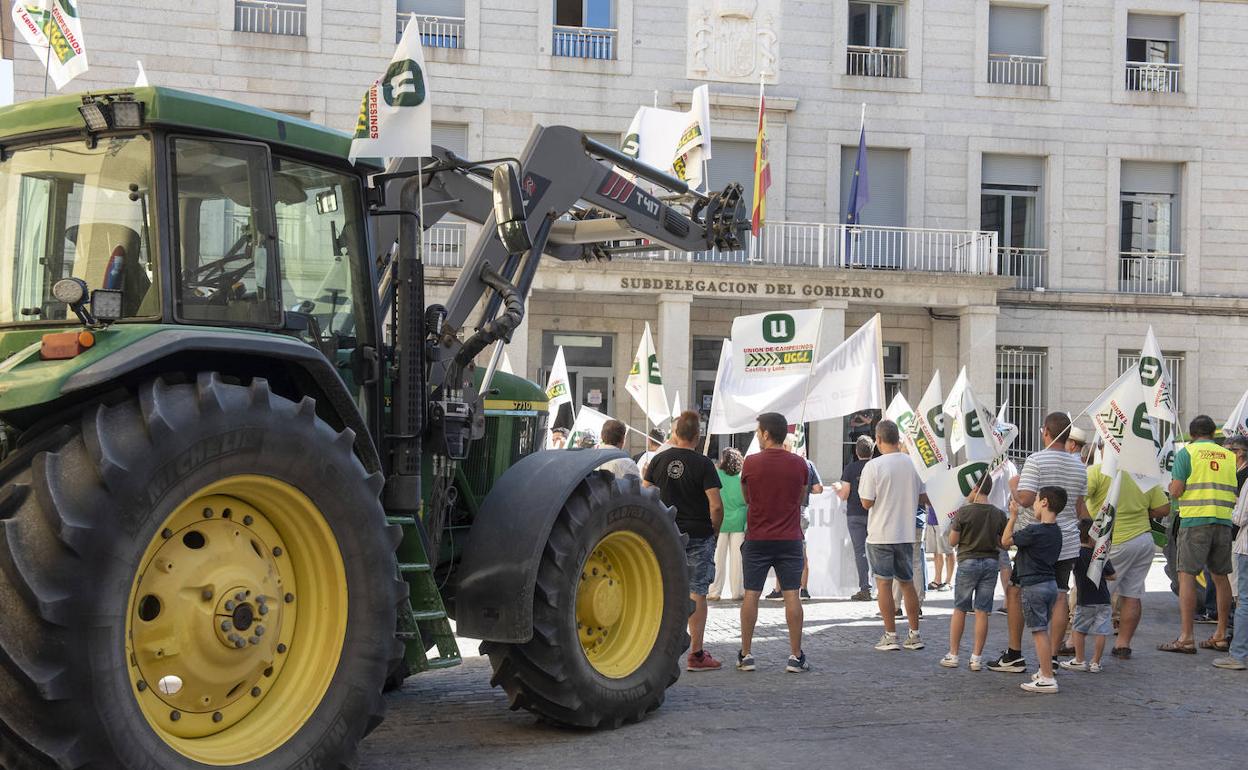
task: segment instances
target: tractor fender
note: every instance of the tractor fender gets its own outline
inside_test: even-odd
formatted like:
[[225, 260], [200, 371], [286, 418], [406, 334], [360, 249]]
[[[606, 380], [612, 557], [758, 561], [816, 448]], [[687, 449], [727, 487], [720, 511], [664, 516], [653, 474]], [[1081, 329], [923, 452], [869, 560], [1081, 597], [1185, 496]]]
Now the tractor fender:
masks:
[[458, 635], [495, 642], [524, 643], [532, 639], [534, 589], [543, 550], [565, 501], [587, 475], [607, 461], [628, 455], [617, 449], [543, 450], [525, 457], [505, 471], [491, 489], [473, 523], [458, 571], [459, 578], [455, 598], [455, 617]]
[[[345, 383], [329, 360], [315, 348], [295, 338], [274, 334], [262, 334], [188, 328], [169, 328], [155, 332], [79, 370], [67, 378], [61, 390], [63, 396], [72, 396], [107, 387], [113, 383], [164, 371], [174, 362], [192, 357], [204, 367], [230, 373], [267, 376], [258, 365], [277, 363], [306, 377], [306, 382], [317, 391], [317, 411], [355, 432], [355, 450], [366, 469], [373, 473], [381, 469], [380, 459], [367, 425]], [[287, 394], [296, 402], [302, 394]], [[249, 358], [256, 366], [248, 365]]]

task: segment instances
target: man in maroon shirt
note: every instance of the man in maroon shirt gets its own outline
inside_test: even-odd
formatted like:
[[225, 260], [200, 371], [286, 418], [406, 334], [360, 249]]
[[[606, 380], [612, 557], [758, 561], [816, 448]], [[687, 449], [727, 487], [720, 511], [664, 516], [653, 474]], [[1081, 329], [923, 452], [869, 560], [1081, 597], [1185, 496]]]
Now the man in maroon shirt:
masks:
[[810, 670], [801, 643], [803, 612], [799, 592], [804, 559], [801, 507], [808, 482], [808, 468], [804, 459], [783, 449], [788, 423], [783, 415], [773, 412], [759, 415], [757, 435], [762, 451], [746, 457], [741, 475], [741, 484], [747, 507], [747, 526], [742, 558], [745, 595], [741, 610], [742, 645], [737, 657], [737, 668], [743, 671], [754, 671], [755, 665], [751, 650], [752, 636], [757, 619], [759, 599], [769, 570], [775, 569], [785, 605], [791, 652], [785, 671], [799, 673]]

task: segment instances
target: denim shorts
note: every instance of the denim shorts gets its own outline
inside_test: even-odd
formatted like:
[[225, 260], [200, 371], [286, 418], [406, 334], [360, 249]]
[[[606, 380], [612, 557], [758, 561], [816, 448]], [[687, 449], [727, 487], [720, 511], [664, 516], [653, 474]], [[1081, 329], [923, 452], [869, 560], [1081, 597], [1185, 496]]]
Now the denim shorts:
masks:
[[988, 613], [992, 612], [994, 593], [999, 573], [999, 562], [997, 558], [974, 558], [958, 562], [955, 581], [954, 602], [955, 609], [964, 612], [978, 611]]
[[1050, 625], [1058, 593], [1056, 581], [1050, 580], [1044, 583], [1021, 586], [1021, 603], [1026, 627], [1035, 631], [1047, 629]]
[[797, 591], [801, 586], [801, 577], [805, 564], [804, 542], [800, 540], [747, 540], [741, 546], [743, 584], [744, 590], [762, 592], [768, 572], [774, 567], [781, 591]]
[[1087, 635], [1102, 636], [1107, 636], [1113, 631], [1112, 620], [1112, 606], [1108, 604], [1098, 604], [1094, 605], [1077, 605], [1075, 611], [1072, 627], [1074, 631]]
[[867, 554], [871, 571], [877, 579], [908, 581], [913, 580], [913, 571], [914, 543], [875, 544], [867, 543]]
[[689, 577], [689, 590], [691, 594], [705, 596], [708, 592], [709, 586], [714, 581], [715, 569], [714, 556], [717, 540], [715, 536], [700, 538], [690, 537], [685, 548]]

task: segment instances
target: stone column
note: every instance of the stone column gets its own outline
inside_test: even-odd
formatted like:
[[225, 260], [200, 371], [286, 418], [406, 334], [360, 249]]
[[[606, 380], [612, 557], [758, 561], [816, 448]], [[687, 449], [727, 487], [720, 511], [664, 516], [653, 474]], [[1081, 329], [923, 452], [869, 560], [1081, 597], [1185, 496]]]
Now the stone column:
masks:
[[693, 298], [692, 294], [663, 293], [658, 296], [658, 317], [655, 344], [666, 393], [669, 400], [673, 398], [676, 391], [680, 391], [682, 407], [687, 409], [691, 401], [690, 363], [692, 340], [690, 325], [690, 315]]
[[[843, 465], [843, 444], [844, 428], [842, 419], [820, 421], [812, 424], [808, 445], [809, 457], [826, 483], [839, 478]], [[845, 314], [848, 302], [840, 300], [820, 300], [813, 305], [824, 310], [816, 361], [825, 356], [845, 340]]]
[[996, 359], [997, 319], [1000, 309], [996, 306], [969, 306], [961, 309], [959, 313], [958, 335], [959, 339], [958, 350], [959, 364], [966, 367], [969, 382], [981, 404], [996, 406]]

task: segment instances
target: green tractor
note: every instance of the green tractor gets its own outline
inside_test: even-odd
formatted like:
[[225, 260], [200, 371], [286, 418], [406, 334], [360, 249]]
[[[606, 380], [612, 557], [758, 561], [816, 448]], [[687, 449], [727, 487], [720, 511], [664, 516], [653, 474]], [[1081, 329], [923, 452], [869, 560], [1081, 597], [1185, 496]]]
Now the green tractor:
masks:
[[[347, 162], [349, 136], [285, 116], [163, 88], [139, 88], [48, 99], [0, 109], [0, 615], [0, 766], [7, 768], [334, 768], [352, 765], [360, 741], [383, 718], [383, 690], [411, 673], [461, 662], [448, 614], [460, 635], [478, 639], [511, 703], [556, 724], [594, 728], [638, 720], [659, 706], [678, 673], [689, 603], [683, 545], [670, 513], [641, 482], [597, 470], [616, 450], [544, 451], [545, 397], [537, 385], [494, 371], [502, 348], [520, 322], [540, 258], [597, 259], [628, 248], [733, 249], [745, 225], [738, 186], [705, 196], [565, 127], [537, 127], [520, 159], [469, 162], [437, 147], [432, 158], [358, 167]], [[421, 235], [445, 214], [480, 223], [484, 228], [446, 305], [425, 305]], [[675, 194], [662, 199], [641, 188], [634, 175]]]

